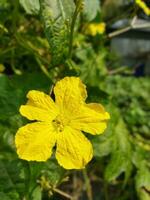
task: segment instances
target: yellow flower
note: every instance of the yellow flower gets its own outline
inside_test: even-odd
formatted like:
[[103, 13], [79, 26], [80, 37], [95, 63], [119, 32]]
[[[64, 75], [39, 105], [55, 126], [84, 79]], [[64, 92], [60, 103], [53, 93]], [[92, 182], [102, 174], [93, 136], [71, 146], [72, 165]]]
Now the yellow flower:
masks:
[[86, 34], [94, 36], [98, 34], [103, 34], [104, 33], [106, 28], [106, 25], [103, 21], [102, 23], [93, 23], [86, 25], [85, 30], [85, 32]]
[[136, 4], [141, 8], [142, 8], [142, 9], [146, 15], [150, 15], [150, 9], [146, 4], [144, 1], [140, 0], [136, 0]]
[[93, 155], [93, 151], [92, 146], [89, 140], [85, 137], [81, 131], [84, 131], [93, 135], [99, 134], [103, 133], [106, 128], [106, 121], [110, 118], [109, 114], [105, 111], [102, 105], [94, 103], [86, 104], [85, 101], [87, 96], [86, 87], [81, 81], [78, 77], [65, 77], [65, 78], [57, 82], [54, 88], [55, 103], [50, 96], [42, 92], [34, 90], [29, 91], [27, 95], [28, 100], [26, 105], [22, 105], [20, 108], [20, 113], [24, 116], [30, 120], [36, 120], [39, 122], [34, 122], [26, 125], [18, 129], [15, 139], [15, 142], [18, 154], [20, 158], [25, 160], [32, 161], [45, 161], [51, 156], [52, 152], [52, 148], [56, 145], [56, 158], [61, 166], [67, 169], [79, 169], [84, 168], [87, 163], [91, 160]]
[[3, 73], [5, 69], [5, 66], [2, 64], [0, 64], [0, 73]]

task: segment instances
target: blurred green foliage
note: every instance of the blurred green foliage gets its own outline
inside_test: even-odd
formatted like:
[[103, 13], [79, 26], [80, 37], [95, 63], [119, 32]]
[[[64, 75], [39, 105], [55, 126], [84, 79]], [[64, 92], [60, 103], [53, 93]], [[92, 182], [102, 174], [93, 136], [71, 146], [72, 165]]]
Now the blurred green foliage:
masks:
[[[132, 69], [126, 68], [116, 71], [121, 66], [116, 66], [117, 60], [113, 59], [113, 54], [110, 52], [108, 39], [105, 34], [92, 37], [84, 34], [84, 24], [91, 21], [101, 22], [103, 17], [110, 18], [106, 15], [106, 11], [110, 6], [109, 1], [104, 1], [94, 0], [91, 5], [91, 0], [86, 0], [83, 5], [81, 4], [76, 14], [77, 24], [72, 24], [73, 15], [79, 2], [70, 0], [69, 1], [35, 0], [16, 0], [12, 1], [4, 0], [0, 0], [0, 199], [7, 200], [32, 200], [63, 199], [63, 195], [62, 190], [70, 194], [75, 196], [79, 193], [79, 199], [87, 199], [91, 200], [90, 193], [93, 189], [93, 200], [105, 199], [103, 200], [129, 200], [133, 199], [150, 200], [150, 194], [150, 114], [149, 110], [150, 104], [150, 77], [145, 77], [137, 78], [133, 76]], [[32, 89], [37, 89], [49, 93], [55, 81], [67, 75], [71, 75], [80, 76], [83, 81], [87, 84], [87, 89], [89, 95], [87, 101], [95, 101], [104, 104], [112, 116], [107, 129], [103, 135], [92, 137], [88, 136], [92, 143], [94, 148], [94, 158], [87, 168], [87, 176], [82, 172], [66, 171], [59, 166], [54, 157], [45, 163], [26, 162], [18, 159], [15, 148], [14, 141], [14, 137], [17, 129], [26, 123], [26, 119], [20, 116], [19, 111], [20, 105], [26, 102], [26, 93]], [[70, 44], [72, 47], [72, 57], [69, 56]], [[116, 67], [110, 69], [109, 62]], [[43, 183], [41, 177], [45, 177], [46, 182]], [[71, 27], [75, 29], [74, 35], [71, 31]], [[72, 40], [71, 37], [75, 37], [71, 45]], [[47, 39], [45, 37], [44, 31], [45, 31]], [[61, 190], [57, 190], [59, 186]], [[134, 4], [131, 11], [135, 6]]]

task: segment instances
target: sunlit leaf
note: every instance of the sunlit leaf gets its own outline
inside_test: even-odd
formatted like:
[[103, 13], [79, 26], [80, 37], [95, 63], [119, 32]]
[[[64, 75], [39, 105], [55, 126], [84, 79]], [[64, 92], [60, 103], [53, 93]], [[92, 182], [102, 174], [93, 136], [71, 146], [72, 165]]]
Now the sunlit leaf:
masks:
[[69, 48], [69, 38], [72, 19], [75, 7], [74, 2], [73, 0], [42, 0], [40, 1], [41, 9], [41, 13], [45, 27], [45, 33], [50, 45], [50, 50], [52, 58], [51, 65], [56, 65], [63, 64], [63, 63], [67, 57]]
[[129, 134], [125, 125], [122, 119], [118, 119], [118, 121], [116, 125], [115, 124], [114, 135], [114, 142], [116, 143], [116, 147], [112, 152], [111, 160], [109, 162], [106, 168], [105, 175], [106, 180], [110, 181], [114, 180], [120, 175], [124, 172], [125, 174], [125, 180], [124, 178], [125, 184], [131, 174], [132, 168], [132, 159], [131, 161], [132, 155], [132, 150], [131, 145], [129, 139]]
[[25, 10], [27, 14], [38, 14], [40, 9], [40, 7], [39, 0], [19, 0], [20, 2], [20, 3]]
[[85, 18], [87, 21], [92, 21], [97, 15], [99, 11], [100, 13], [100, 1], [98, 0], [91, 0], [93, 1], [89, 0], [84, 0], [84, 5], [83, 14]]
[[143, 200], [149, 200], [150, 198], [150, 169], [149, 169], [147, 165], [146, 167], [146, 162], [143, 161], [140, 166], [140, 167], [137, 172], [136, 179], [136, 188], [140, 199]]

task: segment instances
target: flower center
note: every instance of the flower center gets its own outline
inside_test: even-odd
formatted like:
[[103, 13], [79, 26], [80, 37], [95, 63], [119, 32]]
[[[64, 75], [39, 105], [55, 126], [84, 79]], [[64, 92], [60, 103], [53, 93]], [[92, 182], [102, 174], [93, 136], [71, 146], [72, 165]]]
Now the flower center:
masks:
[[64, 128], [65, 124], [65, 122], [62, 117], [58, 116], [52, 121], [53, 125], [57, 131], [58, 132], [62, 132]]
[[64, 125], [61, 123], [62, 122], [56, 119], [55, 119], [52, 121], [55, 128], [58, 132], [62, 132], [64, 128]]

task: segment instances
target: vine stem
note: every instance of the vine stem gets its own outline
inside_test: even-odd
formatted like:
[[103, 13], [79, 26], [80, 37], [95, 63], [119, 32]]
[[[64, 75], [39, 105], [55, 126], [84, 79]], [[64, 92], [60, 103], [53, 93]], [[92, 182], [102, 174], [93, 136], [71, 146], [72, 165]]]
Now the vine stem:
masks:
[[17, 24], [19, 16], [19, 0], [14, 0], [13, 4], [14, 2], [14, 9], [12, 13], [13, 19], [12, 23], [12, 27], [13, 33], [15, 33], [17, 29]]
[[53, 188], [53, 191], [61, 195], [62, 196], [66, 197], [68, 199], [73, 200], [73, 197], [68, 194], [57, 188]]
[[73, 15], [71, 26], [70, 35], [69, 50], [69, 57], [68, 55], [69, 59], [71, 59], [72, 56], [73, 42], [74, 31], [76, 20], [80, 11], [81, 6], [82, 4], [82, 0], [77, 0], [75, 11]]
[[29, 163], [25, 161], [26, 162], [22, 162], [24, 163], [25, 175], [25, 180], [26, 190], [24, 199], [26, 200], [30, 200], [30, 189], [31, 175], [30, 167]]
[[108, 190], [108, 186], [107, 182], [104, 182], [104, 190], [105, 200], [109, 200]]

